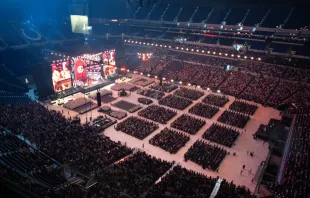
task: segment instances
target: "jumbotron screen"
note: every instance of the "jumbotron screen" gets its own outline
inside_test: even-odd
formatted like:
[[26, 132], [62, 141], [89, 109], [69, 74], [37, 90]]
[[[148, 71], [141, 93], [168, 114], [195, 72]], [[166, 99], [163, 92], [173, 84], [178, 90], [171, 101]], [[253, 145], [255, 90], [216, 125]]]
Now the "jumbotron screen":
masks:
[[89, 34], [89, 29], [90, 27], [88, 25], [88, 16], [78, 15], [70, 15], [72, 31], [74, 33]]
[[106, 78], [111, 75], [115, 74], [116, 70], [115, 64], [116, 66], [115, 59], [115, 50], [108, 50], [110, 51], [106, 51], [102, 53], [102, 61], [104, 66], [103, 67], [103, 74], [105, 78]]
[[71, 75], [70, 66], [68, 61], [67, 61], [56, 64], [52, 64], [52, 75], [53, 87], [55, 92], [60, 92], [65, 90], [71, 88]]
[[116, 65], [115, 62], [115, 50], [108, 50], [110, 51], [106, 51], [102, 53], [102, 61], [104, 65], [111, 65], [115, 66]]

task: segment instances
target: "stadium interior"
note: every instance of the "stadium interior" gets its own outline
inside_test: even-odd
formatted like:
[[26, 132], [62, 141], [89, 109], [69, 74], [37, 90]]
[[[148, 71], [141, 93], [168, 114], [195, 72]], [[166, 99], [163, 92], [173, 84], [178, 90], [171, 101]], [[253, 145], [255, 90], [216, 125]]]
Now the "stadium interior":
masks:
[[67, 198], [71, 197], [90, 198], [139, 198], [223, 198], [309, 198], [310, 188], [310, 2], [301, 0], [292, 1], [266, 0], [104, 0], [1, 0], [0, 8], [0, 197]]

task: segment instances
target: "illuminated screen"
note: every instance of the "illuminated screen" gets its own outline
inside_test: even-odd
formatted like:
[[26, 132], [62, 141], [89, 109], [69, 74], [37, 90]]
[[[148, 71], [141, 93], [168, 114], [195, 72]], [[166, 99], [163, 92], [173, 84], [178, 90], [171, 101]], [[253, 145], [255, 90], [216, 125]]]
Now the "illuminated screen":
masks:
[[70, 15], [71, 21], [72, 32], [74, 33], [78, 33], [87, 34], [89, 33], [88, 29], [89, 31], [88, 20], [88, 16], [78, 15]]
[[65, 90], [71, 88], [71, 73], [69, 63], [68, 61], [57, 64], [52, 64], [52, 78], [54, 90], [56, 92], [60, 92]]
[[115, 66], [115, 50], [108, 50], [110, 51], [106, 51], [102, 53], [102, 61], [104, 65], [111, 65]]
[[104, 71], [104, 76], [107, 77], [113, 74], [115, 74], [116, 70], [115, 66], [107, 65], [106, 65], [103, 67]]

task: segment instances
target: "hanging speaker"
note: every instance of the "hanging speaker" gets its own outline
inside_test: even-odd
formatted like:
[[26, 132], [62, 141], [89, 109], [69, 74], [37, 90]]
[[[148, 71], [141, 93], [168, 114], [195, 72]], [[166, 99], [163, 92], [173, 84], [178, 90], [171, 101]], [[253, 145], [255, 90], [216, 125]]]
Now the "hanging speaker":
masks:
[[101, 96], [100, 92], [97, 92], [97, 102], [99, 108], [101, 105]]

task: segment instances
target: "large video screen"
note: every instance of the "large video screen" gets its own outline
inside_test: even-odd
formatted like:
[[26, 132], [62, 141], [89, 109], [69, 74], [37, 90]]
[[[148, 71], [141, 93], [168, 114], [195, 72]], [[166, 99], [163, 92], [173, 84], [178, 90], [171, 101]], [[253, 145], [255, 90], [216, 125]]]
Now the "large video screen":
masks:
[[56, 64], [52, 64], [52, 78], [54, 90], [56, 92], [60, 92], [65, 90], [71, 88], [71, 73], [70, 66], [68, 61], [67, 61], [60, 63]]
[[102, 53], [102, 61], [104, 65], [111, 65], [115, 66], [116, 65], [115, 62], [115, 50], [108, 50], [110, 51], [106, 51]]
[[87, 34], [89, 33], [88, 29], [89, 31], [88, 20], [88, 16], [78, 15], [70, 15], [71, 21], [72, 32], [75, 33]]

